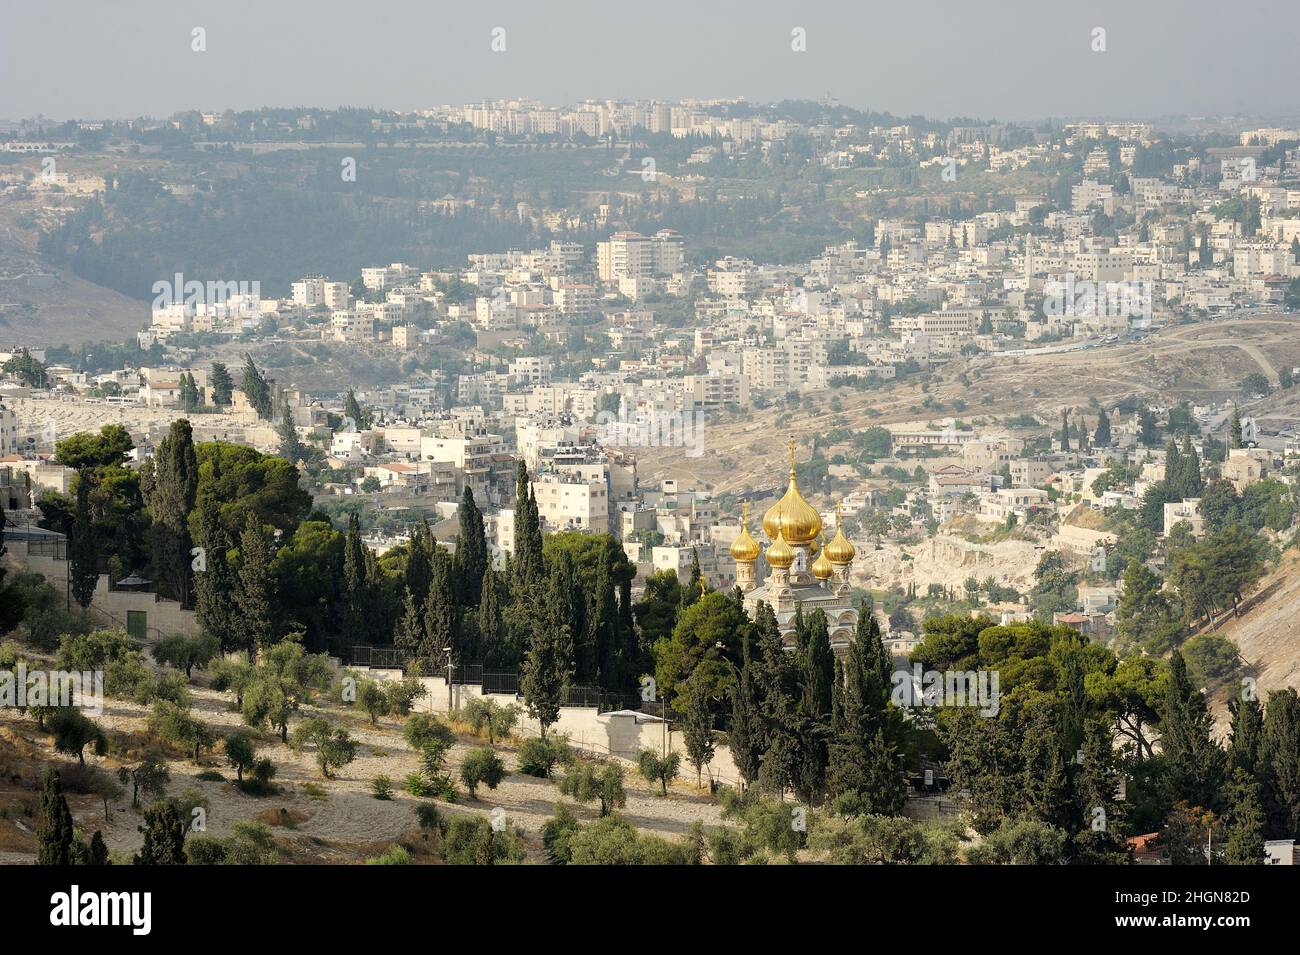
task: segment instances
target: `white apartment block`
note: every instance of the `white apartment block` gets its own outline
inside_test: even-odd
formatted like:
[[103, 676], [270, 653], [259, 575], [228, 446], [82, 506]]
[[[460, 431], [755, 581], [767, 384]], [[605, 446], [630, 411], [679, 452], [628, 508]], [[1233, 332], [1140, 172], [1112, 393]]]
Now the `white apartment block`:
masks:
[[664, 229], [649, 237], [633, 232], [614, 233], [609, 240], [597, 244], [597, 276], [603, 282], [615, 282], [622, 277], [641, 278], [652, 278], [659, 275], [670, 275], [681, 270], [684, 256], [684, 240], [676, 231]]
[[609, 497], [606, 485], [603, 481], [584, 482], [571, 480], [557, 475], [544, 475], [532, 481], [532, 490], [537, 502], [538, 512], [546, 532], [577, 530], [600, 534], [609, 532]]
[[323, 307], [331, 309], [348, 309], [351, 304], [351, 293], [347, 283], [332, 281], [326, 277], [307, 277], [291, 285], [293, 304], [306, 308]]
[[362, 281], [365, 287], [373, 291], [415, 282], [419, 271], [402, 263], [394, 263], [387, 266], [375, 267], [367, 267], [362, 269]]

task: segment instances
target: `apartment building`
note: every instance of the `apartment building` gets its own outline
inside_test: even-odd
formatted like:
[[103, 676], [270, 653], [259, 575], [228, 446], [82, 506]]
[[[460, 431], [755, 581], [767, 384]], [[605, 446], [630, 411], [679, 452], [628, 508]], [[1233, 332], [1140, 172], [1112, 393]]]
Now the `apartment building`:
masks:
[[291, 297], [295, 305], [306, 308], [323, 307], [330, 309], [348, 309], [351, 305], [351, 294], [347, 282], [335, 282], [326, 277], [315, 276], [305, 278], [291, 285]]
[[543, 475], [530, 482], [545, 533], [569, 530], [577, 530], [600, 534], [609, 533], [609, 495], [606, 483], [602, 480], [584, 481], [557, 475]]
[[603, 282], [616, 282], [621, 278], [652, 278], [659, 275], [670, 275], [681, 270], [684, 257], [684, 238], [674, 231], [665, 229], [650, 236], [628, 231], [616, 233], [608, 240], [597, 244], [597, 276]]

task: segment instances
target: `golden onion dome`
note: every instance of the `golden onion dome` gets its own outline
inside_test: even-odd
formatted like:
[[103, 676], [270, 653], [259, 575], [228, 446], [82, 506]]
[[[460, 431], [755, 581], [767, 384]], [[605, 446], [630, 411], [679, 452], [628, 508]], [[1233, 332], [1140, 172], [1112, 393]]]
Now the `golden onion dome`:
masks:
[[784, 496], [764, 514], [763, 531], [769, 538], [775, 539], [778, 527], [782, 527], [785, 540], [791, 544], [806, 546], [814, 542], [823, 525], [819, 513], [804, 498], [798, 489], [795, 465], [795, 445], [792, 440], [789, 444], [790, 465], [788, 486]]
[[748, 527], [748, 518], [749, 502], [745, 501], [742, 507], [742, 531], [730, 547], [730, 553], [733, 559], [738, 562], [752, 562], [756, 560], [761, 552], [760, 546], [750, 533]]
[[833, 564], [846, 564], [852, 561], [856, 554], [855, 548], [843, 533], [841, 516], [837, 505], [836, 523], [837, 531], [835, 536], [825, 549], [824, 554]]
[[826, 549], [823, 548], [821, 554], [813, 563], [811, 567], [811, 572], [816, 578], [823, 581], [829, 579], [835, 571], [831, 562], [827, 557]]
[[767, 548], [764, 556], [770, 566], [777, 569], [786, 570], [793, 564], [796, 555], [793, 549], [786, 541], [783, 535], [783, 530], [779, 517], [775, 537], [772, 544]]

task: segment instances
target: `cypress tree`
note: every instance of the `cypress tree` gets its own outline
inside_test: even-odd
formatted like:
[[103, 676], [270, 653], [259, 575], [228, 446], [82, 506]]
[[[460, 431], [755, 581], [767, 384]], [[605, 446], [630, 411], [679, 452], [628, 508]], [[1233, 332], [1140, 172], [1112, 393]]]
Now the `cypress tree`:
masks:
[[1104, 408], [1099, 410], [1097, 427], [1094, 433], [1094, 445], [1098, 447], [1105, 447], [1110, 445], [1111, 441], [1111, 429], [1109, 419]]
[[74, 834], [73, 820], [62, 790], [59, 773], [51, 766], [46, 766], [40, 800], [40, 817], [37, 830], [38, 865], [71, 865]]
[[500, 601], [499, 585], [493, 567], [487, 566], [480, 587], [480, 600], [477, 613], [477, 621], [482, 657], [485, 666], [506, 668], [515, 666], [519, 663], [508, 651]]
[[394, 646], [408, 654], [409, 658], [418, 658], [423, 650], [425, 630], [424, 621], [420, 606], [409, 586], [405, 592], [403, 611], [394, 635]]
[[282, 410], [281, 420], [276, 430], [279, 441], [279, 456], [295, 464], [304, 458], [306, 453], [297, 431], [289, 406], [286, 402]]
[[1237, 769], [1233, 774], [1227, 793], [1227, 822], [1223, 861], [1229, 865], [1262, 865], [1265, 859], [1266, 819], [1263, 803], [1263, 788], [1258, 781], [1243, 770]]
[[1062, 451], [1067, 452], [1071, 450], [1070, 437], [1069, 414], [1066, 408], [1062, 413], [1062, 423], [1059, 437]]
[[71, 536], [68, 545], [70, 584], [73, 597], [83, 609], [90, 605], [98, 580], [97, 553], [94, 528], [89, 500], [91, 487], [91, 471], [86, 467], [77, 477], [76, 502]]
[[1189, 806], [1214, 809], [1218, 806], [1224, 773], [1225, 755], [1211, 737], [1212, 719], [1202, 695], [1190, 682], [1181, 652], [1175, 649], [1170, 660], [1170, 675], [1161, 724], [1161, 747], [1167, 769], [1164, 786], [1169, 803], [1186, 802]]
[[199, 523], [197, 544], [204, 549], [204, 569], [194, 576], [195, 609], [198, 620], [207, 633], [217, 636], [224, 650], [235, 649], [232, 619], [234, 611], [234, 597], [237, 584], [229, 559], [230, 544], [226, 530], [220, 520], [219, 507], [215, 499], [209, 495], [202, 500], [198, 508]]
[[234, 599], [231, 631], [234, 647], [255, 653], [274, 642], [275, 629], [273, 611], [273, 582], [271, 567], [274, 551], [271, 540], [254, 514], [250, 514], [240, 538], [239, 565]]
[[422, 607], [427, 597], [432, 575], [432, 554], [435, 546], [430, 528], [426, 520], [422, 519], [420, 524], [415, 528], [408, 546], [408, 554], [405, 572], [405, 585], [414, 597], [416, 604]]
[[558, 718], [565, 691], [574, 673], [574, 660], [573, 642], [560, 575], [552, 573], [542, 612], [536, 614], [524, 658], [521, 688], [530, 713], [541, 725], [542, 737]]
[[270, 420], [272, 415], [272, 399], [269, 385], [256, 366], [251, 356], [246, 353], [245, 362], [240, 385], [240, 389], [245, 395], [250, 405], [263, 420]]
[[893, 665], [884, 646], [879, 624], [870, 606], [862, 605], [859, 609], [857, 631], [844, 660], [839, 725], [831, 746], [828, 779], [831, 791], [835, 796], [854, 795], [859, 811], [889, 815], [899, 812], [906, 797], [905, 781], [893, 741], [897, 730], [888, 708]]
[[367, 562], [367, 549], [361, 536], [359, 518], [354, 511], [349, 517], [348, 529], [345, 536], [343, 551], [343, 569], [342, 590], [344, 634], [346, 639], [353, 643], [367, 644], [371, 641], [371, 622], [374, 618], [374, 604]]
[[185, 826], [174, 803], [166, 800], [145, 811], [145, 824], [139, 828], [144, 835], [143, 847], [134, 860], [137, 865], [185, 865], [186, 859], [184, 852]]
[[488, 562], [488, 551], [482, 514], [476, 504], [472, 489], [467, 483], [463, 491], [458, 511], [459, 532], [455, 554], [458, 581], [461, 589], [461, 604], [468, 608], [478, 606], [481, 598], [481, 585]]
[[214, 406], [220, 407], [227, 406], [231, 403], [233, 392], [233, 380], [226, 365], [220, 362], [213, 362], [210, 375], [210, 384], [212, 392], [212, 401]]
[[1269, 838], [1286, 839], [1300, 838], [1300, 698], [1294, 688], [1289, 687], [1269, 694], [1259, 754], [1260, 775], [1265, 783], [1264, 805], [1268, 820]]
[[450, 648], [458, 663], [465, 664], [473, 662], [466, 658], [460, 626], [460, 609], [457, 602], [451, 558], [444, 548], [435, 546], [432, 558], [432, 579], [424, 607], [425, 627], [425, 641], [420, 657], [431, 661], [435, 667], [446, 657], [446, 648]]
[[1184, 473], [1182, 465], [1181, 453], [1175, 440], [1172, 436], [1167, 442], [1165, 457], [1165, 483], [1171, 490], [1181, 498], [1183, 493], [1182, 487]]
[[1228, 750], [1228, 766], [1231, 773], [1241, 770], [1251, 776], [1256, 775], [1259, 767], [1259, 755], [1264, 722], [1263, 707], [1258, 699], [1233, 698], [1227, 704], [1230, 715], [1230, 740]]
[[798, 679], [795, 670], [794, 655], [786, 651], [774, 611], [764, 602], [760, 602], [755, 612], [755, 627], [758, 632], [763, 664], [761, 668], [766, 747], [760, 770], [760, 778], [765, 788], [781, 793], [794, 785], [800, 749], [800, 717], [797, 697]]
[[1204, 487], [1199, 458], [1192, 444], [1190, 435], [1185, 435], [1181, 455], [1183, 471], [1182, 480], [1182, 492], [1184, 499], [1200, 497]]
[[763, 705], [759, 694], [751, 645], [753, 637], [747, 632], [741, 635], [741, 665], [736, 674], [731, 694], [731, 709], [729, 727], [729, 746], [733, 760], [745, 786], [753, 785], [758, 779], [765, 742], [762, 713]]
[[163, 593], [177, 600], [186, 608], [191, 607], [191, 540], [188, 523], [189, 515], [194, 508], [198, 481], [198, 471], [190, 423], [183, 418], [172, 422], [168, 436], [160, 442], [154, 461], [154, 477], [147, 499], [152, 522], [150, 537], [152, 543], [153, 573]]

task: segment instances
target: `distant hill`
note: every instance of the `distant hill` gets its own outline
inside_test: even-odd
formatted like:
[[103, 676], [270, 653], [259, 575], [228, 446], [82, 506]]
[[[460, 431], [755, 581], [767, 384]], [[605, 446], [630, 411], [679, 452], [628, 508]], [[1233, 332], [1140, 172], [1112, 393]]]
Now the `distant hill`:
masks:
[[15, 205], [0, 202], [0, 345], [21, 344], [40, 346], [105, 341], [121, 342], [134, 337], [135, 333], [148, 324], [149, 304], [79, 278], [69, 270], [54, 267], [36, 251], [36, 235], [18, 224]]

